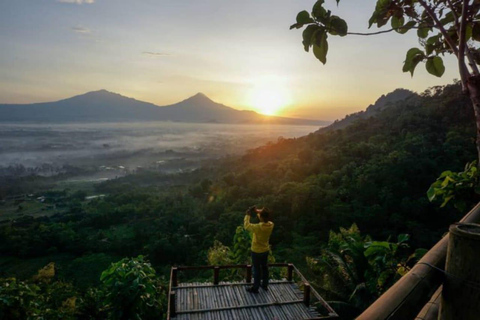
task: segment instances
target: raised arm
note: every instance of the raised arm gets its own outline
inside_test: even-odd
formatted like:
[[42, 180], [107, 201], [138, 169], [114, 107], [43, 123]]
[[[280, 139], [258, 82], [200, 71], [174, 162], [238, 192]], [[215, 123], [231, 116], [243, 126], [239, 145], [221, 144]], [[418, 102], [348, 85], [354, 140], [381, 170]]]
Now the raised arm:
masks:
[[247, 212], [244, 219], [244, 229], [248, 231], [252, 231], [252, 232], [259, 227], [259, 224], [254, 224], [250, 223], [250, 219], [251, 217]]

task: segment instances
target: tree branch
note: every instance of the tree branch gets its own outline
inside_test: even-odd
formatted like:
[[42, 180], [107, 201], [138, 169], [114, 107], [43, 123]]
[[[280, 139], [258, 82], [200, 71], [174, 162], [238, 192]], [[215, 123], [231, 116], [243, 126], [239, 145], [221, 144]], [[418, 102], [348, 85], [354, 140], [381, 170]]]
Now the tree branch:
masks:
[[[475, 75], [479, 75], [479, 70], [473, 58], [470, 48], [466, 45], [465, 52], [469, 62], [469, 66], [471, 67], [472, 71]], [[452, 13], [454, 18], [454, 23], [455, 27], [457, 30], [457, 34], [460, 39], [461, 35], [459, 33], [459, 32], [461, 28], [459, 24], [459, 18], [451, 1], [452, 0], [447, 0], [447, 2]]]
[[365, 33], [351, 32], [347, 32], [347, 35], [355, 35], [366, 36], [382, 34], [391, 32], [400, 28], [391, 28], [393, 29], [379, 31], [377, 32]]
[[450, 8], [454, 18], [454, 22], [455, 26], [457, 29], [457, 30], [461, 29], [459, 27], [458, 19], [459, 21], [458, 16], [451, 1], [452, 0], [447, 0], [448, 4]]
[[466, 37], [467, 15], [469, 4], [469, 0], [463, 0], [462, 9], [462, 13], [460, 25], [459, 39], [458, 58], [458, 63], [462, 80], [463, 88], [464, 92], [468, 89], [466, 85], [466, 81], [469, 74], [465, 64], [465, 57]]
[[[400, 27], [396, 28], [393, 28], [376, 32], [365, 33], [353, 32], [347, 32], [347, 35], [353, 35], [366, 36], [382, 34], [392, 32], [392, 31], [404, 29], [404, 27]], [[418, 29], [421, 27], [414, 26], [412, 27], [409, 28], [411, 29]], [[422, 26], [422, 28], [427, 27], [436, 27], [434, 26]]]
[[436, 15], [432, 10], [426, 3], [424, 0], [418, 0], [419, 3], [423, 6], [425, 10], [433, 20], [434, 21], [436, 26], [440, 31], [455, 55], [456, 55], [458, 59], [458, 49], [455, 43], [443, 26]]

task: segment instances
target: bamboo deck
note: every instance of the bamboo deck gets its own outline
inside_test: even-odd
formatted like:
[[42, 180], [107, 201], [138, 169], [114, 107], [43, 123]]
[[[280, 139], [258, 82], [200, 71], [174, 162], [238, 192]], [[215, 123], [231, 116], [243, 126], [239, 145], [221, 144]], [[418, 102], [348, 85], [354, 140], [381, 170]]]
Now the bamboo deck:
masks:
[[320, 315], [311, 307], [307, 307], [303, 301], [303, 294], [294, 282], [284, 281], [272, 281], [269, 286], [269, 291], [259, 290], [258, 294], [249, 293], [245, 289], [251, 285], [244, 282], [220, 282], [218, 286], [211, 283], [182, 283], [172, 289], [175, 293], [176, 316], [171, 319], [186, 320], [221, 320], [225, 319], [232, 320], [245, 320], [249, 319], [262, 320], [283, 320], [306, 319], [321, 319]]

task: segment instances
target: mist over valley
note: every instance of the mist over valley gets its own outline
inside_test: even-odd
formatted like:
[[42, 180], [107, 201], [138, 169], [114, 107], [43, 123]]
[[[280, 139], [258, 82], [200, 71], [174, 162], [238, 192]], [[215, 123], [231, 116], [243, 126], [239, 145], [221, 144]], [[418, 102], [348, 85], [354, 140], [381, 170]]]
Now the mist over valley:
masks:
[[[265, 125], [248, 125], [157, 122], [144, 122], [142, 123], [105, 123], [71, 124], [3, 124], [0, 128], [0, 175], [27, 174], [54, 175], [65, 171], [67, 166], [87, 169], [100, 173], [100, 177], [112, 177], [111, 172], [115, 172], [114, 176], [122, 175], [143, 168], [151, 168], [167, 173], [171, 173], [198, 168], [206, 159], [215, 159], [229, 155], [240, 155], [248, 149], [257, 147], [271, 141], [276, 142], [279, 137], [290, 138], [303, 136], [319, 128], [312, 126]], [[18, 167], [25, 167], [25, 171], [19, 172]]]

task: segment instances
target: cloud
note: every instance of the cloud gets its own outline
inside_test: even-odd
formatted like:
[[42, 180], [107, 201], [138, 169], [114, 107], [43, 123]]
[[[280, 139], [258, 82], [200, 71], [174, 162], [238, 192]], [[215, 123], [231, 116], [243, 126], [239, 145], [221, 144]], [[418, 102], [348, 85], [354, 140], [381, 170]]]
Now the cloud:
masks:
[[153, 52], [145, 51], [143, 52], [142, 53], [142, 54], [156, 57], [169, 56], [171, 56], [171, 54], [162, 52]]
[[57, 2], [63, 3], [80, 4], [78, 5], [85, 4], [92, 4], [96, 1], [94, 0], [57, 0]]
[[85, 34], [89, 34], [93, 31], [88, 28], [80, 26], [78, 26], [70, 28], [76, 33]]

